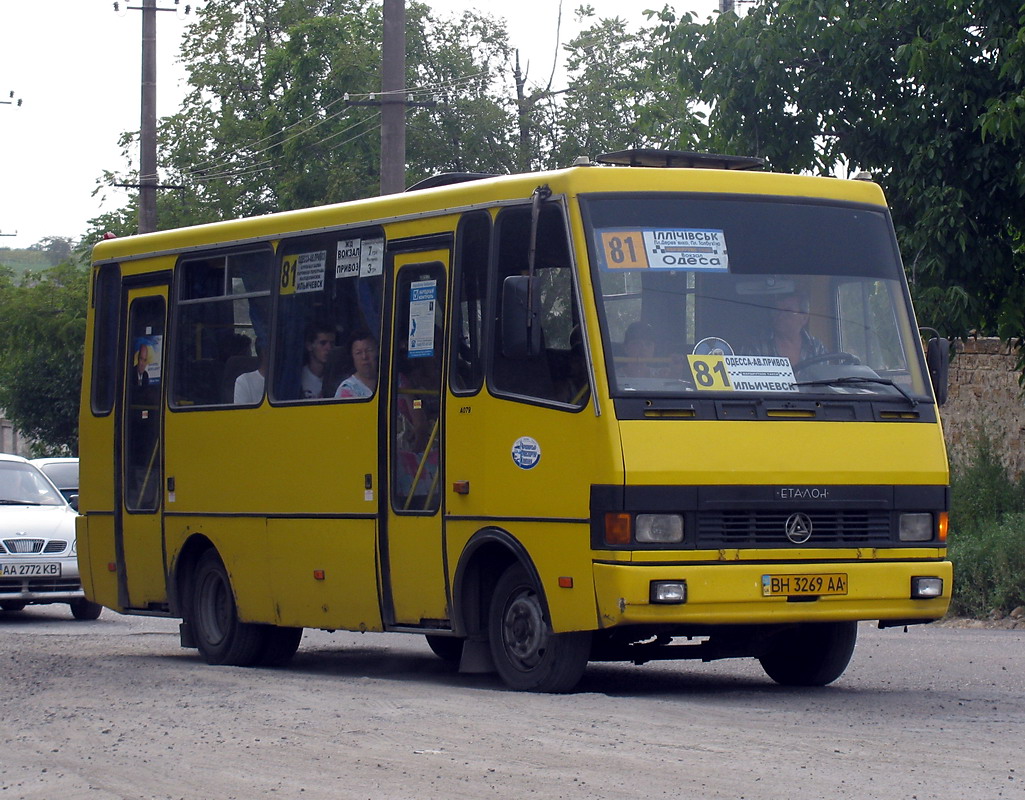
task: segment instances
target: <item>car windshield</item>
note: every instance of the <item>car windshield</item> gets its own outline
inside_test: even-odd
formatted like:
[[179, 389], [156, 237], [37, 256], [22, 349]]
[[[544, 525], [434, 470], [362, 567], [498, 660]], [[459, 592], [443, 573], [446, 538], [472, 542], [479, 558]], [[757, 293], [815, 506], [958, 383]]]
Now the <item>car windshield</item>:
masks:
[[63, 505], [64, 501], [38, 469], [27, 463], [0, 461], [0, 505]]
[[584, 197], [581, 201], [595, 273], [606, 356], [616, 396], [682, 394], [792, 397], [799, 393], [869, 399], [891, 398], [914, 405], [932, 398], [921, 361], [898, 254], [887, 213], [881, 208], [797, 199], [651, 194]]
[[59, 488], [78, 488], [79, 467], [77, 462], [69, 462], [54, 462], [40, 465], [40, 468], [49, 479]]

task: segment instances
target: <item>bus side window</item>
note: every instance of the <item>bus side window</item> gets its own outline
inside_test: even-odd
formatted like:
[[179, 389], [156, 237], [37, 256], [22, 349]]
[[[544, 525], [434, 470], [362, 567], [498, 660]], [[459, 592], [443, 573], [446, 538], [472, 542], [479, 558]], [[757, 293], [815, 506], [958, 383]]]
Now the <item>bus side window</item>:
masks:
[[[539, 220], [535, 265], [536, 288], [540, 295], [541, 352], [536, 356], [526, 359], [509, 358], [503, 351], [497, 326], [492, 339], [492, 359], [489, 384], [496, 393], [580, 406], [586, 401], [589, 391], [580, 325], [580, 315], [574, 291], [569, 242], [561, 206], [550, 203], [543, 206]], [[500, 291], [505, 277], [527, 273], [531, 221], [530, 208], [505, 209], [498, 217], [497, 236], [498, 279], [491, 291]], [[493, 297], [496, 314], [501, 314], [501, 304]]]
[[95, 307], [91, 395], [93, 413], [97, 415], [107, 415], [113, 408], [116, 384], [118, 327], [120, 315], [121, 276], [118, 264], [105, 264], [98, 269], [94, 286], [94, 303]]
[[272, 371], [273, 379], [272, 401], [316, 401], [334, 398], [341, 383], [355, 373], [349, 338], [355, 331], [367, 331], [379, 343], [380, 337], [383, 273], [384, 237], [379, 228], [366, 231], [346, 231], [323, 235], [298, 237], [283, 241], [279, 247], [277, 261], [278, 296]]
[[491, 227], [490, 215], [486, 212], [474, 212], [464, 216], [457, 231], [456, 281], [453, 313], [450, 386], [455, 394], [470, 394], [479, 391], [483, 382], [483, 357], [482, 342], [484, 326]]
[[268, 313], [271, 252], [269, 247], [235, 253], [202, 256], [185, 261], [180, 265], [176, 307], [174, 378], [171, 400], [173, 406], [181, 408], [197, 406], [228, 405], [233, 403], [234, 379], [243, 373], [257, 369], [256, 346], [262, 346], [269, 340]]

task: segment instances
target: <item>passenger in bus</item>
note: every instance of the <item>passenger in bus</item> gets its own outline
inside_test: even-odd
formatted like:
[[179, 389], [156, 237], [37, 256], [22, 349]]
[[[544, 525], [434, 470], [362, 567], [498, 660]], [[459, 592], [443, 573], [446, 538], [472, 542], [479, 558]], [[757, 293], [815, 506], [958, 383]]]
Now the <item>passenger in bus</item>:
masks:
[[826, 354], [828, 349], [807, 330], [810, 306], [807, 296], [796, 292], [776, 296], [773, 300], [770, 315], [770, 328], [766, 330], [749, 346], [745, 348], [746, 354], [785, 357], [790, 360], [791, 365], [796, 365], [810, 358]]
[[322, 398], [323, 377], [328, 360], [335, 345], [336, 335], [334, 326], [313, 324], [308, 328], [305, 337], [306, 361], [301, 373], [302, 398], [307, 399]]
[[378, 347], [375, 337], [367, 330], [356, 330], [349, 338], [349, 347], [355, 372], [340, 383], [334, 395], [335, 398], [367, 398], [373, 396], [376, 389], [378, 377]]
[[242, 373], [235, 380], [233, 398], [234, 404], [257, 404], [261, 402], [264, 392], [267, 361], [265, 350], [261, 343], [257, 342], [256, 350], [259, 361], [259, 365], [256, 370]]

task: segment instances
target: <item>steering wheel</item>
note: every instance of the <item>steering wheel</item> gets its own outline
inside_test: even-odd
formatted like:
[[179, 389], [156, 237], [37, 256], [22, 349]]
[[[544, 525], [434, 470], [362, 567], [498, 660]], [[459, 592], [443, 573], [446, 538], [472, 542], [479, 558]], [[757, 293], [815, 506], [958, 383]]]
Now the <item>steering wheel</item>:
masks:
[[800, 371], [812, 365], [831, 361], [835, 361], [839, 364], [845, 364], [858, 365], [862, 363], [859, 358], [853, 354], [841, 351], [839, 351], [811, 357], [800, 362], [794, 366], [794, 371]]

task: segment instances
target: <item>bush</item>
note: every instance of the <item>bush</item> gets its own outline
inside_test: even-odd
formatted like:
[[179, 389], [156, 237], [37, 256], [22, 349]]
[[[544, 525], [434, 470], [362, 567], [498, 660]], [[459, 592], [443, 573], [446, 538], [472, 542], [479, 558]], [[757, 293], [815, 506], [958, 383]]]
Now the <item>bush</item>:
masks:
[[995, 609], [1006, 612], [1025, 603], [1025, 513], [1007, 514], [1001, 520], [988, 522], [967, 533], [963, 532], [951, 537], [949, 552], [955, 570], [954, 593], [951, 610], [955, 614], [974, 617], [985, 616]]
[[1006, 612], [1025, 603], [1025, 480], [1013, 481], [996, 455], [992, 442], [983, 430], [979, 430], [971, 452], [965, 464], [954, 465], [951, 478], [951, 500], [949, 554], [954, 566], [954, 585], [951, 613], [968, 616], [985, 616], [995, 609]]

